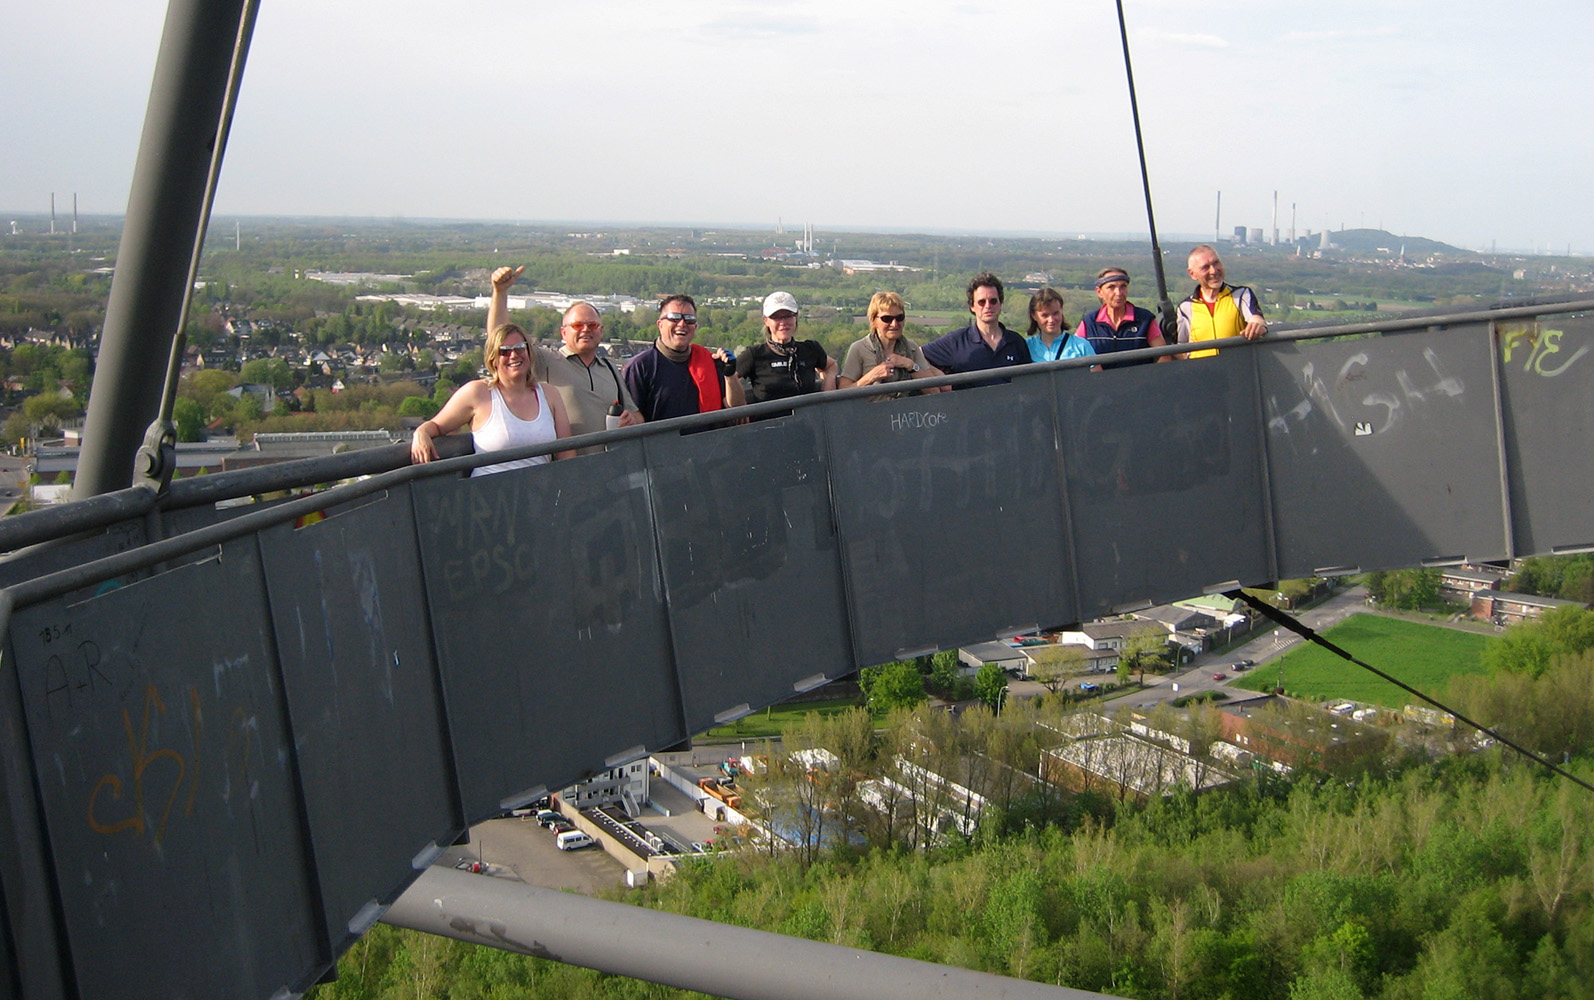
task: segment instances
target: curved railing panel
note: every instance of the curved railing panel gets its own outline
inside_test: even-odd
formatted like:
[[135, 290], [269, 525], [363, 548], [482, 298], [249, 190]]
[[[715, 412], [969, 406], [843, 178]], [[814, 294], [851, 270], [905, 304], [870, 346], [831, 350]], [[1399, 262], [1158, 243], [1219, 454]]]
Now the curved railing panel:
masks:
[[1074, 380], [1084, 373], [1065, 371], [979, 389], [879, 402], [858, 399], [826, 408], [833, 442], [830, 475], [844, 547], [858, 663], [872, 664], [1073, 618], [1076, 604], [1062, 507], [1051, 380]]
[[1270, 522], [1256, 405], [1254, 351], [1229, 351], [1189, 365], [1168, 363], [1113, 371], [1111, 379], [1086, 373], [1061, 373], [1057, 379], [1063, 450], [1082, 598], [1080, 618], [1092, 618], [1122, 607], [1154, 604], [1273, 577]]
[[466, 821], [457, 799], [451, 744], [423, 590], [408, 486], [401, 486], [302, 527], [282, 523], [259, 534], [276, 650], [284, 683], [310, 847], [316, 866], [327, 938], [335, 954], [345, 950], [426, 864], [465, 832]]
[[635, 441], [609, 452], [521, 471], [470, 479], [437, 476], [414, 484], [414, 505], [425, 591], [445, 688], [464, 810], [472, 822], [511, 808], [595, 771], [636, 747], [663, 748], [687, 738], [654, 540], [653, 519], [641, 444]]
[[855, 670], [843, 587], [839, 545], [830, 505], [824, 412], [807, 408], [787, 416], [704, 433], [655, 435], [646, 439], [650, 491], [674, 649], [689, 732], [698, 732]]
[[1256, 355], [1261, 374], [1261, 396], [1266, 410], [1269, 471], [1279, 543], [1280, 574], [1286, 578], [1308, 576], [1333, 567], [1383, 569], [1435, 561], [1499, 558], [1508, 551], [1494, 379], [1487, 323], [1426, 335], [1290, 343]]
[[224, 511], [196, 506], [171, 516], [128, 500], [89, 536], [33, 550], [0, 571], [11, 612], [0, 694], [0, 895], [7, 980], [25, 996], [262, 995], [309, 986], [446, 843], [472, 823], [857, 667], [1136, 605], [1335, 567], [1373, 569], [1587, 547], [1594, 534], [1594, 487], [1583, 443], [1594, 429], [1594, 324], [1564, 317], [1539, 321], [1537, 347], [1483, 319], [1455, 328], [1331, 341], [1278, 337], [1201, 360], [1092, 374], [1073, 364], [1017, 370], [1008, 384], [879, 403], [853, 393], [749, 409], [753, 423], [711, 430], [698, 418], [616, 432], [606, 453], [492, 476], [460, 478], [467, 460], [395, 469], [312, 498]]
[[1589, 443], [1594, 440], [1594, 320], [1586, 317], [1549, 316], [1530, 321], [1500, 324], [1494, 340], [1501, 373], [1504, 421], [1503, 446], [1510, 459], [1508, 467], [1514, 550], [1523, 554], [1594, 549], [1594, 519], [1590, 515], [1594, 494], [1594, 461], [1589, 458]]
[[80, 996], [272, 996], [285, 988], [303, 989], [331, 957], [317, 920], [316, 864], [302, 837], [306, 817], [280, 677], [270, 636], [264, 577], [254, 538], [225, 545], [215, 556], [74, 604], [58, 597], [15, 611], [10, 628], [10, 655], [23, 696], [36, 789], [43, 808], [64, 953]]

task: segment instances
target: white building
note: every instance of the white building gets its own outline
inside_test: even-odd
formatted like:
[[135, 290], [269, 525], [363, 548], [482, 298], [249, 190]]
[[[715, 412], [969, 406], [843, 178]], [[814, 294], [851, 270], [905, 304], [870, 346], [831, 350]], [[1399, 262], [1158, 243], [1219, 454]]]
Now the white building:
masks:
[[649, 766], [646, 757], [632, 762], [612, 768], [593, 777], [565, 788], [558, 794], [561, 801], [573, 808], [582, 809], [619, 805], [631, 819], [640, 815], [641, 807], [649, 802]]

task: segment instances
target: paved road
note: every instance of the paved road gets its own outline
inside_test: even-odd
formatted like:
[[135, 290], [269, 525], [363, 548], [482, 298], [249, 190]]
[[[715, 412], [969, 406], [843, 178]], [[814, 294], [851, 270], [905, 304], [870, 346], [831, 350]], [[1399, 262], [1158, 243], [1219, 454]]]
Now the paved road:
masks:
[[[1228, 681], [1214, 681], [1212, 675], [1221, 671], [1231, 679], [1237, 674], [1231, 667], [1237, 660], [1250, 659], [1256, 664], [1250, 670], [1261, 670], [1266, 662], [1288, 651], [1304, 640], [1284, 629], [1267, 629], [1248, 642], [1219, 654], [1205, 653], [1198, 655], [1184, 671], [1148, 679], [1147, 688], [1117, 701], [1150, 707], [1163, 701], [1228, 686]], [[1320, 631], [1331, 627], [1352, 614], [1367, 611], [1365, 588], [1358, 585], [1335, 593], [1319, 604], [1295, 616], [1308, 627]]]
[[0, 513], [8, 512], [13, 505], [26, 495], [26, 480], [31, 471], [32, 461], [28, 458], [0, 454]]

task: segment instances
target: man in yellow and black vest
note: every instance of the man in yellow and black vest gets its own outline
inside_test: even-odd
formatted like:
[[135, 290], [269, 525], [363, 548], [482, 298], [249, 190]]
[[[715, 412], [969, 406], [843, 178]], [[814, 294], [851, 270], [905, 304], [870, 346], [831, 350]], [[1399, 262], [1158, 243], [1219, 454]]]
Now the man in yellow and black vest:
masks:
[[[1252, 288], [1226, 284], [1223, 265], [1216, 251], [1209, 245], [1199, 245], [1190, 252], [1187, 262], [1188, 275], [1197, 282], [1197, 287], [1177, 308], [1177, 342], [1182, 344], [1212, 341], [1239, 336], [1253, 341], [1266, 334], [1267, 326]], [[1178, 357], [1198, 358], [1217, 355], [1217, 349], [1191, 351]]]

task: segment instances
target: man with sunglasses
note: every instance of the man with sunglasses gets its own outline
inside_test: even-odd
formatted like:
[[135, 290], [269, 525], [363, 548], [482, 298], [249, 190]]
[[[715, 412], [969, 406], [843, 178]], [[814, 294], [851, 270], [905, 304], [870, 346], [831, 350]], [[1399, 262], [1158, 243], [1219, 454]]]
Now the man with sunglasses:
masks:
[[[585, 302], [576, 302], [566, 309], [560, 326], [563, 345], [558, 351], [539, 345], [534, 350], [532, 361], [535, 378], [558, 391], [570, 421], [572, 436], [606, 430], [606, 419], [612, 404], [621, 403], [620, 427], [641, 423], [643, 419], [622, 379], [619, 368], [607, 357], [599, 354], [603, 336], [603, 326], [596, 308]], [[525, 270], [521, 268], [499, 267], [491, 274], [492, 292], [488, 313], [488, 330], [507, 320], [507, 299], [509, 289]], [[578, 455], [604, 451], [602, 445], [578, 449]]]
[[[935, 339], [923, 347], [923, 353], [932, 365], [949, 374], [1031, 364], [1032, 357], [1023, 337], [1003, 325], [999, 319], [1006, 288], [999, 278], [990, 272], [982, 272], [970, 280], [966, 290], [968, 305], [975, 322]], [[965, 388], [1006, 383], [1005, 378], [954, 387]]]
[[695, 302], [688, 294], [669, 294], [660, 299], [657, 339], [653, 345], [631, 358], [623, 368], [623, 378], [643, 417], [649, 422], [743, 405], [745, 398], [740, 379], [736, 376], [733, 358], [721, 348], [710, 351], [692, 342], [699, 328]]
[[755, 403], [836, 388], [837, 365], [818, 341], [799, 341], [795, 337], [798, 321], [798, 304], [791, 292], [777, 291], [770, 294], [762, 303], [766, 340], [741, 352], [736, 359], [736, 371], [751, 385], [751, 401]]

